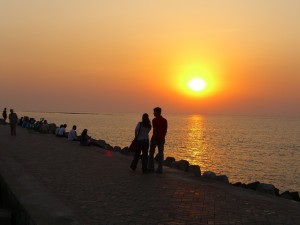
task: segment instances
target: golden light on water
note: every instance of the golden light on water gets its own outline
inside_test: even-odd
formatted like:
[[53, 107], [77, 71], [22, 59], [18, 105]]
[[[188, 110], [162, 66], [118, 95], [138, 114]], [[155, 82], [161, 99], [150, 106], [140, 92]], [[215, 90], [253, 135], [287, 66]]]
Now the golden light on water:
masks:
[[205, 146], [203, 143], [203, 136], [204, 126], [203, 121], [204, 123], [204, 119], [202, 116], [198, 115], [191, 115], [188, 121], [188, 131], [186, 141], [187, 139], [187, 150], [192, 157], [190, 158], [199, 159], [197, 160], [189, 162], [201, 166], [199, 162], [202, 158], [204, 154], [203, 154], [205, 150]]

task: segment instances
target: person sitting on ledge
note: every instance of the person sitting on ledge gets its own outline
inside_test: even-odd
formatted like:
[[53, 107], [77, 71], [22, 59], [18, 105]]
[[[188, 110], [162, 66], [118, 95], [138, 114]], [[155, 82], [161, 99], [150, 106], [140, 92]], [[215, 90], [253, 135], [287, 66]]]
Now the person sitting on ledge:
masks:
[[77, 131], [76, 133], [77, 126], [75, 125], [74, 124], [68, 135], [68, 140], [73, 141], [78, 141], [79, 140], [77, 136]]
[[58, 132], [57, 136], [60, 137], [65, 137], [65, 135], [67, 124], [65, 124], [61, 126]]
[[84, 129], [81, 134], [80, 139], [80, 145], [87, 146], [91, 145], [92, 141], [91, 143], [91, 137], [87, 135], [87, 131], [89, 130], [85, 129]]
[[29, 128], [30, 124], [29, 117], [27, 116], [26, 115], [23, 119], [22, 128]]
[[21, 126], [22, 126], [24, 119], [24, 117], [21, 117], [19, 120], [18, 125]]
[[61, 128], [63, 127], [62, 123], [60, 126], [56, 128], [55, 133], [55, 134], [57, 137], [60, 129]]

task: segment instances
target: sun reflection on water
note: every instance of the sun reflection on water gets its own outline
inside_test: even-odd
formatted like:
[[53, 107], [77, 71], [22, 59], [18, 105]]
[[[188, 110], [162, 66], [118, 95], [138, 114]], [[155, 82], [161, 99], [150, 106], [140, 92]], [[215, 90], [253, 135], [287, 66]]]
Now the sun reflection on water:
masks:
[[[175, 139], [178, 140], [182, 140], [181, 146], [179, 150], [172, 152], [166, 151], [167, 154], [170, 154], [176, 158], [176, 160], [180, 159], [184, 159], [188, 160], [191, 165], [200, 165], [201, 171], [214, 170], [217, 164], [219, 164], [221, 159], [219, 158], [220, 151], [218, 147], [214, 145], [214, 130], [207, 126], [207, 117], [199, 115], [190, 115], [186, 117], [185, 123], [181, 124], [182, 128], [180, 128], [186, 132], [177, 132], [182, 134]], [[174, 130], [172, 130], [172, 135], [176, 134]], [[170, 145], [174, 145], [171, 142]]]
[[204, 140], [204, 132], [205, 128], [204, 123], [205, 118], [199, 115], [192, 115], [188, 117], [186, 130], [187, 130], [186, 136], [185, 141], [186, 139], [186, 150], [193, 160], [189, 160], [191, 164], [195, 164], [201, 166], [201, 162], [205, 156], [206, 155], [208, 154], [205, 153], [207, 149], [206, 144]]

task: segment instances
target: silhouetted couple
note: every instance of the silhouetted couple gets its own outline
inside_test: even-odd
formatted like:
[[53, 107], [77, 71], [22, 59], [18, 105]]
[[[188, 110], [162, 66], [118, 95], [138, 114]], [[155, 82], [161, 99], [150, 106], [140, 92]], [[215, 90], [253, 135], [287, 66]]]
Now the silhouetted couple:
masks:
[[[137, 150], [135, 152], [134, 157], [130, 166], [131, 169], [135, 171], [141, 154], [142, 152], [142, 169], [143, 173], [152, 172], [154, 171], [154, 157], [156, 146], [158, 149], [158, 165], [156, 173], [163, 174], [164, 149], [165, 139], [167, 131], [168, 125], [167, 120], [161, 116], [161, 108], [157, 107], [152, 110], [154, 110], [154, 117], [155, 117], [152, 121], [152, 126], [151, 125], [148, 114], [144, 113], [142, 117], [142, 121], [138, 123], [135, 129], [135, 139], [137, 140], [138, 146]], [[150, 144], [150, 151], [148, 156], [149, 142], [149, 133], [152, 127], [153, 128], [153, 133]]]

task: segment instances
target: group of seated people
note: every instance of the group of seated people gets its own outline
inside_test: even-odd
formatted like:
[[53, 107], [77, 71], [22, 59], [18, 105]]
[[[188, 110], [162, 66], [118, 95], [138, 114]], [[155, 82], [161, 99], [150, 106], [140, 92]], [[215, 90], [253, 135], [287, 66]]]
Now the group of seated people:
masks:
[[43, 118], [42, 118], [38, 121], [33, 118], [30, 118], [27, 116], [23, 117], [21, 117], [18, 122], [18, 125], [22, 127], [23, 128], [32, 129], [38, 132], [47, 133], [49, 132], [49, 126], [47, 120], [46, 120]]
[[[56, 129], [55, 134], [58, 137], [67, 137], [68, 140], [73, 141], [79, 141], [81, 145], [88, 146], [94, 143], [91, 137], [87, 134], [88, 130], [86, 129], [83, 130], [80, 136], [77, 135], [77, 130], [76, 132], [77, 126], [75, 125], [74, 124], [72, 128], [68, 133], [66, 132], [67, 124], [62, 124], [61, 126]], [[27, 116], [23, 117], [21, 117], [18, 122], [18, 125], [22, 127], [23, 128], [32, 129], [36, 131], [42, 132], [46, 129], [45, 133], [47, 133], [48, 123], [46, 122], [48, 121], [43, 118], [40, 119], [40, 121], [36, 121], [34, 118], [30, 118]]]
[[77, 126], [75, 125], [74, 124], [72, 128], [67, 135], [66, 131], [67, 124], [62, 124], [61, 126], [56, 129], [55, 133], [57, 137], [65, 137], [67, 136], [67, 139], [70, 141], [80, 141], [80, 144], [86, 146], [88, 146], [92, 144], [92, 140], [90, 136], [87, 133], [88, 130], [86, 129], [83, 130], [80, 136], [77, 136], [77, 130], [76, 132]]

